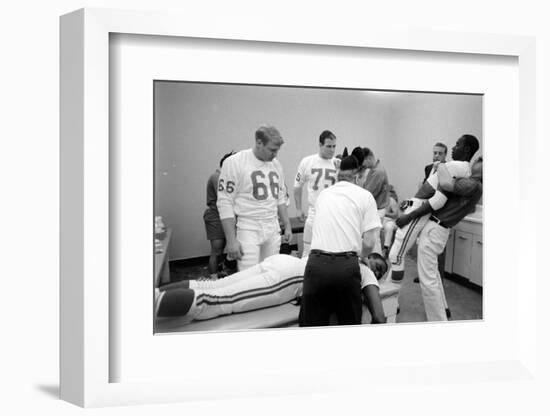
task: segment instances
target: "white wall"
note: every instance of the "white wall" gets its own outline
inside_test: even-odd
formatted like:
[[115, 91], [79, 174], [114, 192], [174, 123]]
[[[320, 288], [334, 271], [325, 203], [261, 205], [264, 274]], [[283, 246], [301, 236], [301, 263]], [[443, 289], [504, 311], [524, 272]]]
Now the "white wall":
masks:
[[390, 180], [394, 185], [400, 199], [408, 198], [414, 195], [424, 175], [424, 166], [432, 162], [432, 148], [434, 143], [441, 142], [448, 146], [448, 155], [447, 160], [451, 160], [451, 149], [462, 134], [474, 134], [479, 140], [482, 149], [482, 97], [478, 95], [410, 93], [401, 95], [398, 100], [394, 101], [390, 111], [390, 120], [391, 140], [385, 149], [389, 149], [388, 157], [384, 159]]
[[[239, 150], [251, 147], [254, 141], [254, 131], [262, 123], [274, 124], [286, 139], [279, 156], [285, 172], [286, 182], [290, 188], [300, 159], [317, 151], [318, 136], [322, 130], [329, 129], [337, 135], [337, 152], [341, 153], [344, 147], [366, 146], [371, 148], [387, 169], [390, 181], [396, 188], [400, 197], [412, 197], [423, 174], [423, 167], [431, 161], [431, 151], [434, 141], [443, 141], [451, 147], [462, 133], [471, 133], [481, 137], [481, 98], [477, 96], [359, 91], [346, 90], [169, 82], [156, 82], [155, 94], [156, 163], [155, 168], [156, 211], [173, 230], [170, 259], [181, 259], [206, 255], [210, 252], [202, 218], [206, 203], [206, 183], [209, 176], [217, 167], [221, 156], [231, 150]], [[293, 199], [289, 210], [291, 217], [295, 212]]]

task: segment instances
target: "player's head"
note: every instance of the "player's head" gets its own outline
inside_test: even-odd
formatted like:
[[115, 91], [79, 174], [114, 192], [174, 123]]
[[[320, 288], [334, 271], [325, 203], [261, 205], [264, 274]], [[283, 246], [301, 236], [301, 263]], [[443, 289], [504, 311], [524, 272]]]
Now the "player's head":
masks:
[[388, 265], [383, 256], [378, 253], [371, 253], [367, 258], [368, 266], [375, 275], [378, 281], [385, 275], [388, 270]]
[[225, 160], [229, 157], [235, 154], [236, 153], [232, 150], [231, 152], [225, 154], [221, 159], [219, 163], [220, 168], [221, 168]]
[[438, 142], [434, 144], [433, 149], [433, 162], [444, 162], [446, 161], [447, 151], [448, 150], [446, 145], [440, 142]]
[[363, 164], [366, 168], [373, 168], [376, 162], [376, 159], [374, 154], [372, 150], [366, 147], [365, 146], [362, 150], [364, 155], [364, 159]]
[[337, 178], [338, 181], [345, 181], [353, 183], [357, 183], [359, 164], [356, 158], [352, 155], [343, 158], [340, 164], [340, 167], [338, 171]]
[[263, 161], [272, 161], [277, 155], [280, 148], [284, 142], [282, 137], [278, 130], [274, 127], [269, 125], [263, 125], [258, 128], [255, 134], [255, 154], [257, 158]]
[[470, 161], [472, 157], [477, 151], [479, 148], [479, 144], [478, 139], [474, 136], [469, 134], [465, 134], [458, 139], [455, 145], [452, 150], [452, 156], [453, 160], [458, 161]]
[[392, 198], [397, 202], [398, 201], [398, 197], [394, 187], [392, 184], [388, 184], [387, 188], [388, 192], [388, 196]]
[[332, 132], [328, 130], [324, 130], [321, 134], [319, 138], [319, 157], [326, 159], [331, 159], [334, 157], [336, 145], [336, 136]]

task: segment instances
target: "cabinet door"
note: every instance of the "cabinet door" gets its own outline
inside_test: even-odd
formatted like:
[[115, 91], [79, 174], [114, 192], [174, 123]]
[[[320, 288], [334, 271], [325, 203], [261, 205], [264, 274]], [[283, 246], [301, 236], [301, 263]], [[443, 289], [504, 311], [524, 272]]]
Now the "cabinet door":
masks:
[[453, 264], [453, 273], [457, 274], [463, 277], [470, 279], [470, 269], [472, 246], [472, 234], [456, 230], [455, 233], [454, 249]]
[[470, 280], [477, 285], [482, 286], [482, 268], [483, 247], [482, 236], [474, 234], [473, 236], [473, 240], [471, 258], [471, 276]]

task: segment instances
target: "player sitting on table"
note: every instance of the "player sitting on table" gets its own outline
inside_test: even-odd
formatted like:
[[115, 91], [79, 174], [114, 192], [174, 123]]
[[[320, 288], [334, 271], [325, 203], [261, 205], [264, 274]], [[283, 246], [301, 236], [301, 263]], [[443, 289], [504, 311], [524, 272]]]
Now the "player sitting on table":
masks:
[[[448, 198], [439, 188], [446, 189], [452, 189], [454, 179], [466, 178], [471, 176], [470, 158], [480, 148], [476, 137], [471, 135], [464, 135], [457, 141], [457, 145], [453, 149], [453, 161], [435, 164], [432, 173], [419, 189], [413, 198], [403, 201], [401, 207], [404, 211], [401, 221], [396, 223], [400, 227], [396, 233], [394, 242], [390, 250], [389, 257], [391, 264], [391, 280], [398, 283], [402, 281], [404, 274], [404, 263], [405, 256], [416, 240], [420, 232], [429, 220], [431, 211], [426, 209], [423, 215], [416, 216], [413, 221], [409, 220], [410, 213], [419, 209], [426, 202], [426, 207], [430, 207], [433, 212], [445, 206]], [[465, 152], [459, 152], [454, 150], [460, 145], [469, 150]]]
[[[303, 277], [307, 258], [300, 259], [286, 254], [277, 254], [267, 258], [258, 265], [219, 280], [185, 280], [162, 286], [156, 300], [156, 317], [185, 317], [186, 321], [211, 319], [219, 316], [265, 308], [284, 304], [300, 297], [302, 293]], [[380, 298], [378, 281], [387, 273], [387, 264], [379, 254], [373, 253], [366, 259], [361, 260], [360, 265], [362, 291], [364, 302], [372, 317], [372, 323], [385, 323], [386, 319]]]

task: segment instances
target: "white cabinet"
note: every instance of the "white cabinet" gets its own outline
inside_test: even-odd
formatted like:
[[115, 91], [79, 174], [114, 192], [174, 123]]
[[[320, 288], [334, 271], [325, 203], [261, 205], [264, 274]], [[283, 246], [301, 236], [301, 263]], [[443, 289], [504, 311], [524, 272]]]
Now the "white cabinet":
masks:
[[468, 278], [470, 274], [470, 269], [472, 246], [472, 242], [473, 238], [472, 234], [457, 230], [455, 233], [454, 247], [453, 262], [453, 273], [457, 274], [464, 277]]
[[471, 259], [470, 276], [470, 281], [482, 287], [482, 263], [483, 243], [482, 239], [480, 235], [474, 235], [472, 247]]
[[454, 233], [451, 233], [447, 247], [446, 271], [450, 272], [465, 278], [479, 286], [482, 286], [482, 263], [483, 251], [482, 224], [478, 221], [470, 221], [467, 218], [455, 226]]

